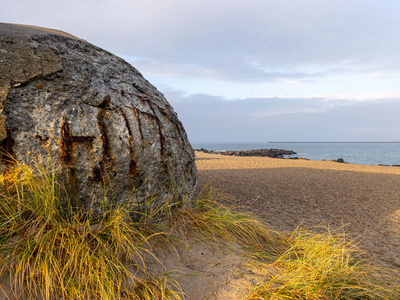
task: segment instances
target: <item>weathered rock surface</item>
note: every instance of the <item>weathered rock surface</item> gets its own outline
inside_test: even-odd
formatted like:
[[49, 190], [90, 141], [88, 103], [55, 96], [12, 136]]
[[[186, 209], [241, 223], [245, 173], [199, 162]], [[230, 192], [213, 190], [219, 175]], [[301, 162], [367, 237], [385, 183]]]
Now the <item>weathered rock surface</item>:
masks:
[[[171, 196], [170, 186], [172, 175], [178, 182], [182, 180], [182, 188], [187, 191], [193, 190], [196, 184], [197, 173], [192, 149], [182, 125], [173, 109], [161, 93], [145, 79], [136, 69], [120, 58], [85, 41], [60, 31], [29, 26], [0, 23], [0, 132], [1, 150], [12, 155], [18, 160], [29, 161], [26, 155], [52, 155], [61, 165], [61, 171], [68, 190], [79, 206], [89, 210], [92, 203], [95, 210], [100, 212], [105, 193], [108, 200], [121, 203], [144, 202], [154, 192], [160, 201]], [[2, 173], [11, 165], [3, 154], [0, 163]]]

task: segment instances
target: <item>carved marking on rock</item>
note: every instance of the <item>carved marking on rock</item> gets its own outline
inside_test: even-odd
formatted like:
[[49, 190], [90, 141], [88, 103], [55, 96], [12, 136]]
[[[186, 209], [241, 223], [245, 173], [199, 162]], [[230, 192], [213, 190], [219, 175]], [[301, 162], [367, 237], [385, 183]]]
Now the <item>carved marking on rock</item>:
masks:
[[183, 133], [182, 134], [183, 127], [181, 123], [174, 114], [168, 113], [164, 110], [159, 107], [158, 107], [162, 115], [166, 118], [174, 125], [178, 132], [178, 136], [181, 138], [179, 139], [182, 145], [186, 145], [185, 141]]
[[168, 175], [169, 171], [168, 165], [165, 159], [165, 138], [162, 132], [162, 124], [155, 112], [152, 102], [151, 102], [146, 99], [145, 100], [153, 114], [146, 113], [142, 112], [142, 113], [156, 121], [158, 129], [159, 140], [160, 144], [160, 155], [162, 159], [162, 164], [164, 168], [164, 170]]
[[147, 104], [152, 112], [152, 114], [145, 112], [140, 112], [143, 114], [152, 119], [157, 123], [159, 139], [160, 144], [160, 148], [161, 156], [164, 157], [165, 147], [165, 138], [162, 132], [162, 126], [161, 122], [157, 116], [155, 112], [154, 108], [151, 102], [147, 99], [139, 98], [139, 100], [143, 103], [147, 103]]
[[134, 178], [137, 176], [138, 170], [135, 154], [135, 145], [133, 137], [131, 128], [127, 117], [122, 109], [120, 109], [121, 114], [124, 120], [128, 131], [129, 139], [129, 144], [130, 160], [130, 164], [129, 169], [130, 167], [130, 173], [133, 178]]
[[164, 153], [165, 138], [162, 133], [161, 128], [161, 123], [157, 116], [150, 113], [145, 112], [141, 112], [141, 114], [142, 114], [156, 122], [158, 130], [159, 141], [160, 145], [160, 151], [162, 157]]
[[142, 142], [143, 140], [143, 135], [141, 121], [139, 117], [139, 113], [141, 113], [137, 110], [139, 109], [133, 108], [131, 108], [133, 111], [136, 118], [138, 124], [138, 128], [141, 140]]
[[162, 132], [162, 126], [161, 122], [157, 116], [153, 107], [151, 103], [152, 102], [148, 102], [150, 108], [154, 115], [154, 118], [156, 122], [158, 127], [158, 131], [160, 143], [160, 149], [161, 155], [164, 159], [165, 145], [165, 138]]
[[61, 126], [61, 144], [60, 142], [61, 150], [61, 159], [64, 164], [68, 166], [71, 166], [74, 160], [73, 157], [72, 153], [73, 147], [73, 141], [72, 136], [69, 125], [66, 119], [64, 118], [63, 117], [63, 122]]
[[[154, 110], [153, 107], [156, 106], [157, 108], [163, 116], [167, 118], [167, 120], [171, 121], [171, 123], [173, 123], [177, 130], [182, 141], [183, 145], [186, 145], [184, 135], [181, 133], [184, 132], [182, 123], [179, 120], [173, 113], [164, 109], [155, 103], [156, 99], [145, 94], [141, 94], [143, 96], [138, 98], [141, 103], [143, 104], [147, 104], [153, 112], [154, 114]], [[151, 101], [151, 99], [153, 100], [155, 101]], [[185, 136], [186, 138], [186, 134], [185, 132]]]
[[88, 150], [93, 147], [93, 142], [95, 138], [94, 136], [73, 136], [68, 122], [64, 116], [63, 121], [61, 128], [61, 144], [60, 142], [61, 150], [61, 160], [66, 166], [71, 167], [75, 161], [73, 154], [73, 149], [75, 143], [83, 145]]
[[[162, 132], [162, 124], [157, 115], [155, 112], [153, 105], [157, 107], [159, 111], [165, 115], [167, 115], [167, 113], [160, 107], [149, 99], [149, 97], [135, 82], [133, 85], [141, 95], [142, 96], [137, 99], [143, 104], [147, 104], [148, 108], [149, 107], [153, 114], [150, 114], [146, 112], [140, 112], [141, 113], [152, 119], [156, 121], [158, 128], [158, 134], [159, 136], [160, 148], [161, 155], [164, 159], [165, 147], [165, 138]], [[179, 133], [181, 131], [180, 130], [176, 124], [175, 125], [178, 129]], [[150, 98], [155, 100], [154, 96]], [[136, 108], [136, 113], [140, 111], [137, 110]], [[166, 118], [170, 120], [172, 118]], [[137, 116], [138, 122], [139, 120]]]
[[106, 119], [105, 112], [102, 108], [98, 113], [97, 120], [98, 126], [101, 136], [102, 146], [103, 150], [102, 154], [102, 158], [98, 166], [93, 168], [93, 180], [98, 181], [104, 180], [107, 170], [111, 165], [113, 161], [111, 146], [108, 130], [106, 126]]

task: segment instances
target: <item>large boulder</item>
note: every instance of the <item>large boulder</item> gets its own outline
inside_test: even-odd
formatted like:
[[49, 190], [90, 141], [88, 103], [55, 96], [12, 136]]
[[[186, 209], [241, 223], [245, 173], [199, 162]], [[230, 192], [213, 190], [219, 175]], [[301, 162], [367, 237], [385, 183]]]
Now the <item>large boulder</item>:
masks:
[[[61, 166], [61, 175], [68, 191], [78, 206], [100, 212], [104, 199], [117, 203], [143, 203], [154, 194], [160, 202], [172, 197], [171, 181], [177, 182], [182, 192], [191, 192], [196, 184], [197, 173], [192, 149], [182, 125], [173, 109], [161, 93], [153, 86], [133, 67], [122, 59], [81, 39], [60, 31], [30, 26], [0, 23], [0, 139], [2, 152], [10, 154], [18, 160], [27, 162], [38, 155], [51, 155]], [[12, 161], [3, 155], [0, 161], [0, 173], [11, 168]]]

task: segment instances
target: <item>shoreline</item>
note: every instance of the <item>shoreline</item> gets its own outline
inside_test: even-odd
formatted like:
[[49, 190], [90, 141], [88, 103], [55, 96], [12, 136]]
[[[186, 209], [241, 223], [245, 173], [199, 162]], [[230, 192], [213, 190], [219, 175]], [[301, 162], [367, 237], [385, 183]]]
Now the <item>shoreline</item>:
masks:
[[209, 183], [223, 193], [231, 196], [231, 199], [224, 200], [223, 204], [238, 206], [256, 215], [265, 224], [275, 230], [291, 232], [300, 227], [311, 227], [326, 226], [333, 230], [345, 231], [353, 239], [360, 241], [359, 245], [376, 264], [400, 271], [400, 256], [398, 252], [400, 243], [400, 168], [381, 166], [346, 164], [328, 161], [318, 161], [279, 159], [264, 157], [250, 157], [226, 156], [196, 152], [196, 163], [198, 170], [200, 188]]
[[[284, 158], [295, 159], [295, 157], [303, 159], [308, 159], [314, 161], [326, 160], [327, 161], [332, 160], [336, 161], [342, 158], [344, 162], [354, 164], [384, 166], [400, 166], [400, 143], [273, 143], [269, 144], [193, 144], [194, 150], [202, 148], [207, 152], [212, 153], [212, 151], [221, 153], [232, 152], [239, 152], [243, 155], [248, 156], [245, 152], [262, 152], [275, 151], [279, 150], [281, 154], [285, 154], [285, 152], [295, 152], [295, 155], [282, 155]], [[259, 155], [262, 156], [272, 156], [270, 155]]]
[[[210, 169], [214, 170], [219, 168], [224, 169], [237, 169], [282, 168], [286, 167], [318, 169], [327, 170], [334, 170], [360, 172], [391, 174], [395, 174], [400, 175], [400, 168], [395, 166], [375, 165], [356, 164], [346, 163], [340, 163], [333, 161], [310, 160], [302, 158], [296, 159], [263, 157], [249, 156], [231, 156], [216, 154], [205, 153], [197, 151], [195, 151], [196, 160], [196, 164], [200, 164], [201, 169], [204, 170]], [[206, 162], [212, 160], [212, 163]]]
[[[253, 157], [266, 157], [283, 159], [302, 160], [312, 160], [307, 158], [295, 156], [297, 153], [292, 150], [277, 149], [273, 148], [269, 149], [264, 149], [242, 150], [237, 151], [231, 150], [209, 150], [202, 148], [198, 149], [194, 149], [195, 152], [200, 152], [208, 154], [212, 154], [232, 156]], [[327, 161], [342, 163], [346, 163], [343, 158], [339, 158], [335, 160], [331, 159]], [[321, 159], [319, 160], [313, 160], [316, 161], [326, 161], [326, 159]], [[391, 166], [387, 165], [379, 164], [379, 166]], [[400, 167], [400, 165], [390, 165], [396, 167]]]

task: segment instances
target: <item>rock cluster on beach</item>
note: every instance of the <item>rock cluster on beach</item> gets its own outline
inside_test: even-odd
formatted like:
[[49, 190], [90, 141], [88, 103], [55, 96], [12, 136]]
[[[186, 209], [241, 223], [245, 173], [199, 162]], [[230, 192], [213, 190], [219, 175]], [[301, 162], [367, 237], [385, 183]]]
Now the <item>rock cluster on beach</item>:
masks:
[[251, 156], [262, 157], [283, 158], [285, 154], [286, 155], [292, 155], [297, 153], [291, 150], [275, 149], [259, 149], [255, 150], [235, 151], [219, 151], [209, 150], [202, 148], [201, 149], [197, 149], [194, 151], [199, 151], [201, 152], [213, 154], [217, 154], [233, 156]]
[[[146, 80], [136, 69], [120, 58], [85, 41], [60, 31], [29, 26], [0, 23], [0, 149], [21, 161], [29, 162], [29, 156], [50, 155], [61, 164], [61, 177], [64, 181], [67, 189], [79, 207], [99, 211], [104, 198], [115, 203], [144, 202], [155, 192], [160, 200], [172, 197], [170, 186], [172, 176], [187, 191], [193, 190], [196, 184], [197, 176], [194, 154], [183, 127], [172, 107], [160, 92]], [[4, 154], [0, 159], [0, 172], [11, 167], [12, 162]]]
[[[195, 149], [195, 151], [211, 154], [216, 154], [232, 156], [243, 156], [260, 157], [283, 158], [288, 155], [287, 159], [300, 160], [309, 160], [309, 159], [290, 155], [298, 154], [292, 150], [276, 149], [259, 149], [255, 150], [233, 151], [221, 151], [209, 150], [202, 148], [199, 149]], [[347, 163], [341, 157], [336, 160], [332, 160], [330, 161], [341, 163]], [[321, 159], [321, 161], [326, 161], [325, 159]]]

